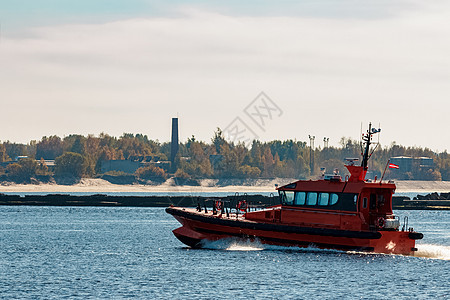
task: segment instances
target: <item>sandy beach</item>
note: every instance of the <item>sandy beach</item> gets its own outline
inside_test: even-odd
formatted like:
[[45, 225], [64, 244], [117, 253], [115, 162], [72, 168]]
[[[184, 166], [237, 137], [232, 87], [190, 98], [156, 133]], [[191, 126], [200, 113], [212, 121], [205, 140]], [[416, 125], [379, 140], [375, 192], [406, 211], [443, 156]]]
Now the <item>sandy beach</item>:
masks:
[[[120, 193], [131, 192], [136, 193], [145, 192], [168, 193], [180, 192], [185, 193], [220, 192], [238, 193], [275, 192], [275, 183], [281, 185], [294, 181], [290, 179], [260, 180], [252, 185], [235, 185], [217, 186], [215, 180], [203, 180], [200, 186], [178, 186], [173, 184], [170, 180], [160, 185], [117, 185], [101, 179], [82, 179], [80, 183], [72, 185], [42, 184], [4, 184], [0, 185], [0, 193], [75, 193], [79, 192], [92, 193]], [[415, 192], [423, 194], [434, 192], [450, 192], [450, 181], [396, 181], [397, 188], [396, 192], [407, 193], [405, 192], [416, 193]]]

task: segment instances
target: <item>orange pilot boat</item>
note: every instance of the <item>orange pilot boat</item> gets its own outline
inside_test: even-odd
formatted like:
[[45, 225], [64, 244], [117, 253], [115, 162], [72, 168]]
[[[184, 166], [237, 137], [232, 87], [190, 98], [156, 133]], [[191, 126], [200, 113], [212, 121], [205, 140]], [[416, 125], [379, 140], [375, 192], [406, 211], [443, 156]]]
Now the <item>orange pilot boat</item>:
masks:
[[365, 145], [361, 165], [357, 166], [354, 159], [346, 166], [350, 174], [344, 180], [338, 175], [324, 175], [318, 180], [300, 180], [278, 188], [280, 204], [250, 211], [249, 206], [244, 200], [231, 207], [229, 202], [215, 201], [212, 211], [199, 205], [195, 208], [168, 207], [165, 211], [173, 216], [183, 225], [172, 232], [183, 243], [192, 247], [202, 247], [206, 241], [214, 241], [230, 238], [257, 240], [264, 244], [331, 249], [363, 251], [411, 255], [416, 251], [415, 240], [424, 238], [422, 234], [408, 227], [406, 216], [401, 230], [399, 217], [394, 215], [392, 209], [392, 196], [396, 188], [394, 182], [389, 182], [365, 180], [368, 166], [372, 136], [380, 131], [369, 124], [369, 131], [362, 137]]

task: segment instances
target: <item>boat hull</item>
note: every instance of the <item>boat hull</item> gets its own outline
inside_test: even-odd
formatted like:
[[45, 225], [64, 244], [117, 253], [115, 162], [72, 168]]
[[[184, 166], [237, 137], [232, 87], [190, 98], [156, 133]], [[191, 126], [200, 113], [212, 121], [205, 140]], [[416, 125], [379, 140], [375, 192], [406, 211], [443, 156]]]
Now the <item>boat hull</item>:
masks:
[[409, 255], [413, 255], [415, 248], [415, 239], [420, 237], [411, 235], [408, 231], [355, 231], [307, 227], [295, 226], [278, 223], [265, 223], [246, 220], [241, 216], [232, 215], [228, 217], [210, 213], [198, 212], [194, 209], [170, 207], [165, 211], [172, 215], [183, 225], [172, 232], [182, 243], [194, 248], [203, 247], [205, 242], [231, 238], [250, 240], [257, 240], [264, 244], [287, 246], [306, 247], [313, 246], [319, 248], [352, 251], [364, 251], [380, 253], [387, 253]]

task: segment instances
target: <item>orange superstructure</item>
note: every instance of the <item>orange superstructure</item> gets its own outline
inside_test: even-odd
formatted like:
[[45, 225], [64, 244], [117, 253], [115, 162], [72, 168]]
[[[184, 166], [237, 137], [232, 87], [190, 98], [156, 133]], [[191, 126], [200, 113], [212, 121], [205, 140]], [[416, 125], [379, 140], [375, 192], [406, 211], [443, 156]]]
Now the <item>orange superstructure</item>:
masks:
[[223, 208], [225, 203], [215, 203], [216, 207], [209, 211], [200, 207], [196, 209], [170, 207], [165, 210], [174, 216], [183, 226], [173, 231], [178, 240], [192, 247], [201, 247], [206, 239], [212, 241], [230, 237], [250, 239], [256, 239], [263, 243], [279, 245], [304, 247], [313, 246], [322, 248], [369, 251], [373, 252], [412, 255], [415, 250], [415, 239], [421, 239], [423, 235], [414, 231], [405, 224], [400, 230], [400, 220], [392, 213], [392, 196], [396, 187], [394, 183], [364, 180], [367, 170], [367, 162], [370, 156], [369, 152], [372, 135], [378, 132], [370, 127], [364, 139], [366, 145], [361, 166], [356, 166], [353, 161], [347, 166], [350, 176], [344, 180], [338, 175], [324, 175], [320, 180], [300, 180], [278, 188], [281, 204], [250, 212], [246, 204], [242, 202], [236, 205], [234, 214]]

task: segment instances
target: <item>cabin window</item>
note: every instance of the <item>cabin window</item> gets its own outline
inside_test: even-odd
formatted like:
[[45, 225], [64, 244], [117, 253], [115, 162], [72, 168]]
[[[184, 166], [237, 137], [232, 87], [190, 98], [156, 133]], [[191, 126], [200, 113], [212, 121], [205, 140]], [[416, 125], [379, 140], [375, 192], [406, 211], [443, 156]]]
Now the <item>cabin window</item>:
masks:
[[294, 204], [297, 205], [303, 205], [305, 204], [306, 196], [306, 192], [296, 192], [295, 196], [295, 200]]
[[[300, 191], [296, 192], [292, 191], [280, 191], [280, 196], [282, 200], [282, 205], [295, 205], [295, 206], [312, 208], [314, 207], [322, 209], [336, 210], [351, 211], [357, 211], [357, 206], [358, 194], [352, 193], [339, 193], [317, 192], [306, 192]], [[366, 197], [365, 203], [366, 207], [369, 204]]]
[[334, 205], [338, 202], [338, 198], [339, 198], [337, 194], [333, 193], [332, 192], [330, 199], [330, 201], [329, 205]]
[[284, 199], [283, 204], [288, 205], [293, 205], [294, 199], [294, 191], [284, 191], [285, 196]]
[[356, 201], [358, 196], [357, 194], [349, 193], [342, 193], [340, 194], [339, 195], [339, 209], [347, 211], [356, 211]]
[[363, 200], [363, 208], [367, 208], [367, 204], [368, 200], [367, 197], [364, 197]]
[[329, 195], [328, 193], [320, 193], [319, 196], [318, 201], [318, 205], [322, 206], [326, 206], [328, 205]]
[[307, 195], [307, 205], [316, 205], [317, 203], [317, 193], [313, 192], [309, 192]]
[[385, 201], [384, 195], [380, 194], [382, 195], [378, 195], [377, 199], [378, 207], [382, 207], [384, 204], [386, 200]]
[[375, 210], [377, 206], [377, 195], [375, 194], [371, 194], [370, 197], [369, 205], [371, 210]]

